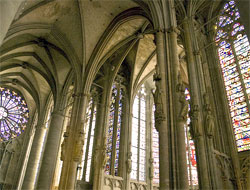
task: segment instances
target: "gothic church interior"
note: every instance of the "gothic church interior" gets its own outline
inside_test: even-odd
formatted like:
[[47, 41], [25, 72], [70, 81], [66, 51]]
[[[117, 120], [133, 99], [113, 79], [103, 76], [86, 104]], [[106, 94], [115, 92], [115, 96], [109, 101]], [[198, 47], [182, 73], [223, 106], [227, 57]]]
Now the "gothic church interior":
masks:
[[234, 189], [245, 190], [250, 189], [250, 17], [250, 1], [245, 0], [81, 0], [0, 0], [1, 11], [0, 54], [0, 189], [36, 190], [136, 190], [199, 189]]

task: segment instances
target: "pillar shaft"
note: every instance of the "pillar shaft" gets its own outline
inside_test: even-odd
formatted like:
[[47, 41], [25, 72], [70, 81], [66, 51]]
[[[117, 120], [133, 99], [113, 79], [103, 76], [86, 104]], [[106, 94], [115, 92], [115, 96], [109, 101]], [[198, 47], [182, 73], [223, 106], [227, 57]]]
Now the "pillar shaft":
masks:
[[53, 112], [51, 116], [51, 121], [50, 125], [46, 144], [39, 176], [37, 185], [37, 189], [42, 189], [40, 190], [47, 189], [51, 189], [55, 169], [56, 165], [57, 157], [60, 144], [61, 135], [62, 131], [64, 116], [57, 112]]
[[38, 171], [42, 149], [45, 136], [47, 130], [44, 125], [42, 126], [37, 126], [33, 140], [28, 162], [26, 170], [25, 175], [22, 186], [22, 189], [27, 189], [31, 190], [34, 189], [35, 184], [36, 180], [36, 176]]
[[169, 189], [169, 145], [168, 130], [166, 118], [166, 113], [167, 108], [166, 103], [166, 96], [164, 96], [164, 94], [166, 95], [166, 70], [165, 66], [166, 62], [164, 50], [166, 50], [164, 44], [164, 33], [159, 31], [156, 35], [157, 57], [157, 73], [155, 77], [154, 78], [156, 85], [156, 90], [154, 95], [155, 103], [155, 127], [159, 132], [159, 155], [160, 177], [160, 189], [162, 190]]
[[190, 25], [193, 23], [190, 23], [188, 19], [185, 19], [183, 23], [184, 35], [185, 41], [185, 45], [187, 57], [188, 72], [190, 88], [191, 100], [191, 126], [193, 131], [193, 135], [195, 139], [196, 151], [197, 153], [198, 169], [200, 188], [205, 189], [210, 189], [209, 176], [207, 165], [206, 155], [205, 144], [203, 136], [203, 131], [201, 121], [201, 113], [200, 115], [201, 105], [200, 101], [202, 98], [199, 92], [199, 87], [195, 65], [195, 61], [193, 53], [192, 43], [190, 29]]
[[174, 112], [176, 129], [176, 133], [177, 141], [176, 140], [177, 147], [177, 151], [178, 159], [177, 157], [178, 165], [178, 181], [179, 187], [177, 188], [184, 189], [188, 189], [189, 184], [188, 183], [187, 163], [186, 152], [185, 133], [184, 126], [186, 123], [187, 117], [186, 119], [188, 109], [188, 105], [185, 99], [185, 97], [184, 93], [185, 89], [182, 83], [181, 77], [179, 71], [179, 61], [177, 49], [178, 49], [177, 40], [177, 36], [179, 32], [176, 28], [172, 27], [169, 31], [169, 41], [171, 56], [172, 78], [172, 83], [173, 87], [172, 92], [174, 104], [175, 106], [172, 108]]
[[84, 144], [84, 131], [83, 127], [85, 115], [83, 114], [83, 110], [85, 110], [88, 104], [88, 95], [84, 95], [80, 94], [79, 95], [76, 93], [74, 104], [72, 110], [70, 125], [69, 132], [67, 139], [67, 143], [65, 143], [65, 150], [64, 148], [65, 153], [65, 157], [63, 162], [63, 166], [61, 175], [59, 189], [66, 190], [76, 189], [75, 188], [77, 169], [78, 163], [81, 161], [83, 144]]

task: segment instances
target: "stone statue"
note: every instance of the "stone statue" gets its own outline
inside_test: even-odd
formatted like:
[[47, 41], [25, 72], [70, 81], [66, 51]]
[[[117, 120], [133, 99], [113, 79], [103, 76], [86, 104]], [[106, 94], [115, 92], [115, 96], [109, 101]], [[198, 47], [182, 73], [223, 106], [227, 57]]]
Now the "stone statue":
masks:
[[83, 152], [84, 138], [84, 134], [81, 130], [78, 134], [78, 136], [76, 140], [75, 148], [73, 158], [74, 161], [79, 162], [81, 161], [82, 156]]
[[191, 131], [190, 131], [193, 138], [201, 136], [202, 132], [201, 131], [201, 125], [200, 127], [198, 119], [199, 115], [198, 105], [195, 105], [191, 106]]
[[61, 161], [64, 161], [65, 159], [65, 155], [66, 149], [65, 151], [66, 147], [67, 141], [69, 134], [68, 132], [64, 132], [64, 136], [63, 134], [64, 139], [61, 145], [61, 158], [60, 156]]
[[163, 96], [161, 91], [160, 82], [159, 82], [161, 79], [158, 74], [156, 74], [154, 75], [154, 79], [156, 87], [156, 89], [154, 93], [152, 90], [153, 98], [154, 96], [155, 110], [155, 127], [157, 131], [159, 131], [159, 127], [161, 122], [164, 120], [165, 120], [165, 116], [163, 108], [163, 103], [162, 98]]
[[181, 102], [181, 107], [179, 116], [180, 120], [181, 120], [186, 122], [188, 113], [189, 106], [188, 101], [187, 101], [184, 93], [181, 93], [179, 100], [180, 104]]
[[103, 141], [102, 154], [101, 152], [102, 156], [102, 167], [105, 168], [108, 160], [106, 151], [107, 149], [107, 138], [106, 135]]
[[209, 103], [209, 99], [207, 93], [206, 95], [205, 93], [204, 98], [205, 105], [204, 105], [206, 113], [206, 118], [205, 122], [206, 132], [208, 137], [211, 138], [213, 137], [214, 129], [214, 119], [212, 115], [212, 111], [211, 106]]
[[128, 174], [130, 174], [132, 170], [132, 162], [131, 158], [132, 156], [132, 152], [130, 152], [128, 153], [127, 166], [127, 170]]

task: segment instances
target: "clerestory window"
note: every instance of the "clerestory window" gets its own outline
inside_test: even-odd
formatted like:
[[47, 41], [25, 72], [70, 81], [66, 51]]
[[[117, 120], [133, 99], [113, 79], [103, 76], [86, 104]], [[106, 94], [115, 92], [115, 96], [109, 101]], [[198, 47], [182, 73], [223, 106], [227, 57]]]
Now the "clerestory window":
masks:
[[250, 48], [249, 41], [244, 31], [244, 27], [240, 21], [240, 15], [236, 5], [235, 1], [231, 1], [226, 3], [222, 11], [216, 26], [217, 32], [215, 40], [218, 50], [219, 59], [223, 77], [227, 95], [231, 116], [237, 147], [239, 152], [241, 151], [250, 150], [250, 101], [249, 103], [250, 95]]

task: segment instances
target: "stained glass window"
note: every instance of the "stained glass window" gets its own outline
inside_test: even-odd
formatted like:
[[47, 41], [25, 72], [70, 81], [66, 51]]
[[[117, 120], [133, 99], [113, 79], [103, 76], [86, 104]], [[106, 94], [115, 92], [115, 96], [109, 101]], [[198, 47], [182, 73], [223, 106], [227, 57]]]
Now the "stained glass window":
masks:
[[91, 166], [93, 150], [94, 136], [96, 121], [96, 106], [94, 103], [93, 98], [91, 98], [89, 102], [89, 103], [86, 114], [85, 127], [84, 132], [85, 130], [84, 145], [83, 152], [82, 161], [78, 167], [79, 168], [78, 173], [78, 177], [77, 175], [78, 180], [82, 179], [84, 181], [89, 182], [90, 180]]
[[0, 102], [0, 142], [10, 140], [18, 136], [25, 130], [29, 117], [29, 111], [26, 103], [24, 99], [18, 94], [16, 92], [6, 88], [2, 87], [0, 87], [0, 97], [1, 95]]
[[124, 90], [120, 84], [115, 83], [112, 87], [112, 93], [110, 105], [109, 122], [107, 134], [107, 151], [106, 149], [107, 156], [107, 161], [105, 169], [105, 173], [108, 175], [113, 175], [117, 176], [119, 175], [118, 171], [119, 161], [120, 141], [120, 136], [122, 124], [122, 114], [124, 94]]
[[156, 129], [155, 128], [155, 117], [154, 119], [155, 106], [153, 106], [152, 113], [152, 129], [153, 127], [152, 132], [152, 157], [154, 161], [153, 162], [154, 170], [153, 179], [153, 183], [155, 184], [159, 184], [159, 135]]
[[[188, 173], [188, 177], [190, 189], [198, 189], [198, 179], [197, 164], [195, 147], [193, 139], [191, 138], [190, 129], [190, 118], [188, 114], [187, 122], [185, 126], [185, 133], [186, 151], [187, 163], [188, 169], [187, 167]], [[185, 92], [186, 100], [190, 100], [190, 95], [188, 89], [186, 89]], [[190, 111], [190, 107], [189, 105], [189, 109]]]
[[132, 156], [132, 164], [131, 179], [133, 179], [141, 181], [145, 181], [146, 179], [146, 95], [145, 88], [143, 85], [142, 87], [137, 95], [136, 95], [133, 106], [132, 130], [131, 148]]
[[250, 103], [249, 101], [250, 97], [250, 50], [249, 41], [244, 31], [244, 26], [240, 22], [240, 15], [238, 10], [234, 1], [229, 1], [231, 2], [226, 3], [222, 11], [216, 26], [217, 32], [216, 36], [215, 41], [218, 47], [218, 53], [226, 90], [227, 94], [234, 131], [237, 145], [238, 151], [244, 151], [250, 149], [250, 115], [249, 117]]

